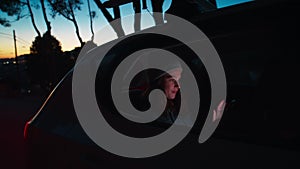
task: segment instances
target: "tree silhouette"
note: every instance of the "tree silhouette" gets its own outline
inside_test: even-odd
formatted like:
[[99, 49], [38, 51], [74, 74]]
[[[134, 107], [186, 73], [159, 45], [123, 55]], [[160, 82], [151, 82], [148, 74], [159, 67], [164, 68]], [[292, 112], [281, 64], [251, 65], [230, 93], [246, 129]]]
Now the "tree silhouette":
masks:
[[[31, 20], [33, 26], [38, 36], [41, 36], [41, 34], [36, 25], [31, 5], [30, 0], [21, 1], [19, 0], [3, 0], [2, 2], [1, 0], [0, 7], [1, 11], [5, 12], [9, 16], [16, 16], [16, 21], [24, 17], [25, 17], [29, 16]], [[4, 18], [0, 18], [0, 24], [7, 27], [11, 26], [10, 21]], [[27, 7], [29, 13], [25, 12], [24, 7]]]
[[91, 40], [93, 41], [94, 40], [94, 36], [93, 23], [93, 19], [95, 18], [96, 14], [96, 12], [95, 11], [91, 11], [90, 2], [90, 0], [87, 0], [88, 8], [89, 15], [90, 21], [90, 27], [92, 35]]
[[33, 83], [40, 84], [44, 89], [48, 90], [52, 88], [60, 79], [66, 72], [65, 68], [67, 67], [64, 64], [66, 63], [68, 58], [63, 57], [63, 53], [61, 49], [61, 45], [59, 41], [55, 37], [46, 33], [41, 37], [37, 36], [33, 42], [31, 48], [30, 46], [30, 51], [31, 55], [28, 59], [28, 70], [31, 77]]
[[4, 18], [0, 18], [0, 25], [3, 25], [5, 27], [10, 27], [11, 26], [10, 22], [6, 19]]
[[42, 7], [42, 11], [45, 23], [46, 23], [47, 30], [46, 32], [50, 37], [51, 35], [51, 24], [49, 20], [48, 19], [46, 10], [45, 5], [45, 1], [44, 0], [40, 0], [40, 3]]
[[76, 10], [81, 10], [81, 6], [82, 4], [81, 0], [48, 0], [49, 3], [51, 7], [52, 13], [52, 17], [54, 17], [58, 14], [62, 16], [73, 23], [74, 24], [77, 37], [82, 47], [84, 44], [84, 42], [83, 42], [79, 32], [79, 29], [77, 21], [75, 15]]
[[[23, 5], [20, 0], [2, 0], [0, 4], [0, 11], [4, 12], [5, 13], [9, 16], [16, 16], [16, 20], [18, 20], [22, 18], [22, 9]], [[0, 17], [0, 25], [7, 27], [11, 26], [10, 21], [5, 18]]]
[[36, 25], [34, 17], [31, 6], [30, 1], [31, 0], [26, 0], [26, 3], [25, 3], [28, 9], [31, 20], [32, 23], [35, 30], [39, 37], [41, 37], [41, 34]]

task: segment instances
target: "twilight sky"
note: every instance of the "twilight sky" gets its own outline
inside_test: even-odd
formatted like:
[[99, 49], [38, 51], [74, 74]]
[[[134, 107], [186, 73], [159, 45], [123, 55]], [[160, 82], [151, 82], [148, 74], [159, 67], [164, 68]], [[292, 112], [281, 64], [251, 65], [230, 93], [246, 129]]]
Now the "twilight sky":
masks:
[[[13, 30], [15, 30], [17, 39], [17, 54], [20, 55], [29, 53], [29, 49], [33, 40], [37, 35], [32, 25], [31, 21], [29, 17], [20, 20], [12, 23], [10, 27], [4, 27], [0, 25], [0, 58], [10, 58], [15, 57], [14, 49], [13, 34]], [[58, 15], [54, 19], [48, 14], [48, 19], [50, 20], [52, 28], [52, 33], [61, 43], [63, 51], [67, 51], [71, 50], [80, 45], [76, 35], [73, 23]], [[78, 22], [81, 36], [84, 41], [88, 41], [91, 37], [90, 25], [88, 11], [87, 0], [82, 0], [83, 4], [81, 7], [81, 11], [76, 11], [76, 18]], [[133, 14], [133, 8], [130, 2], [129, 4], [121, 6], [121, 17], [128, 16], [122, 20], [122, 24], [124, 29], [127, 34], [133, 32], [133, 19], [129, 15]], [[108, 24], [106, 20], [96, 5], [93, 0], [90, 0], [91, 10], [96, 11], [96, 17], [93, 21], [93, 26], [95, 34], [96, 33]], [[37, 9], [33, 8], [34, 15], [36, 22], [38, 28], [42, 34], [46, 31], [46, 27], [45, 23], [43, 19], [41, 8]], [[249, 1], [251, 0], [217, 0], [217, 4], [218, 8], [224, 7], [243, 2]], [[153, 18], [149, 14], [145, 14], [142, 20], [142, 29], [153, 26], [154, 24]], [[111, 28], [107, 33], [99, 35], [101, 43], [103, 43], [113, 39], [116, 37]], [[164, 7], [165, 11], [170, 5], [172, 0], [166, 0]], [[13, 20], [14, 18], [8, 16], [4, 13], [0, 12], [0, 16], [8, 19]], [[148, 1], [148, 7], [149, 11], [152, 11], [151, 4], [150, 0], [146, 0]], [[39, 4], [37, 0], [31, 0], [33, 5], [35, 1]], [[142, 13], [147, 13], [147, 11], [143, 9]], [[47, 11], [49, 14], [50, 10], [48, 8]], [[104, 2], [106, 0], [100, 0]]]

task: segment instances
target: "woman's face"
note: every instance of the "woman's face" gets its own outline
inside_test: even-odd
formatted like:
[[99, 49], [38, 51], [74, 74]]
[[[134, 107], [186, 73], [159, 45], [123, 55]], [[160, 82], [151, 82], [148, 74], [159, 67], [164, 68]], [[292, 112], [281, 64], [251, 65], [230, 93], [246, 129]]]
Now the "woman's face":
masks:
[[[180, 88], [179, 81], [179, 80], [181, 77], [182, 70], [178, 68], [179, 69], [175, 69], [167, 73], [170, 74], [164, 77], [163, 82], [164, 90], [165, 94], [168, 99], [175, 99], [176, 95]], [[170, 75], [171, 75], [172, 76], [168, 76]]]

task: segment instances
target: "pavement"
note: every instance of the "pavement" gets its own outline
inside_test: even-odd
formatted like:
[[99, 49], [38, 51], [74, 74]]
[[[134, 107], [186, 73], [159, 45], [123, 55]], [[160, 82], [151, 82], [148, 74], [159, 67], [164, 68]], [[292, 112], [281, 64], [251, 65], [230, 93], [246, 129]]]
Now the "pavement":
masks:
[[0, 117], [1, 122], [0, 133], [0, 151], [1, 149], [0, 158], [0, 168], [7, 169], [19, 169], [25, 167], [25, 159], [26, 155], [24, 149], [24, 145], [23, 132], [25, 124], [38, 110], [41, 106], [43, 102], [46, 98], [46, 95], [38, 94], [28, 94], [24, 95], [16, 94], [11, 95], [0, 96]]

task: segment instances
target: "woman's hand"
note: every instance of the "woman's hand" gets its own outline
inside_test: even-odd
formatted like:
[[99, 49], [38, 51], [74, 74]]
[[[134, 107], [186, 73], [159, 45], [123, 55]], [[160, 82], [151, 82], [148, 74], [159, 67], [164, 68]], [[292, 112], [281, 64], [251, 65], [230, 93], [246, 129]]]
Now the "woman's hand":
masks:
[[214, 109], [213, 112], [213, 122], [215, 122], [217, 120], [221, 119], [221, 118], [223, 114], [224, 109], [226, 104], [225, 100], [222, 100], [217, 107], [217, 109]]

